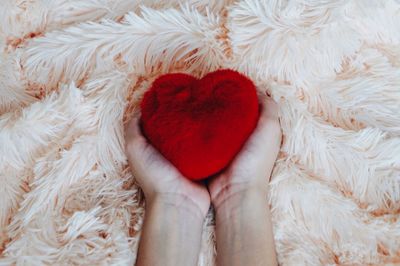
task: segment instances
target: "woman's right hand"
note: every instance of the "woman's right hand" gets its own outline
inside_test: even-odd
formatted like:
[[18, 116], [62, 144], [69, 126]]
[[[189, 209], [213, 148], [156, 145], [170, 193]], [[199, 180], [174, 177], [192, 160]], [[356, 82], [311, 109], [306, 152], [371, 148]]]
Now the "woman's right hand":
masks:
[[217, 208], [223, 202], [234, 194], [243, 192], [263, 190], [266, 194], [267, 185], [276, 159], [281, 145], [281, 131], [278, 113], [278, 106], [271, 98], [265, 96], [262, 102], [262, 108], [256, 129], [254, 131], [241, 150], [226, 170], [209, 182], [209, 189], [213, 205]]

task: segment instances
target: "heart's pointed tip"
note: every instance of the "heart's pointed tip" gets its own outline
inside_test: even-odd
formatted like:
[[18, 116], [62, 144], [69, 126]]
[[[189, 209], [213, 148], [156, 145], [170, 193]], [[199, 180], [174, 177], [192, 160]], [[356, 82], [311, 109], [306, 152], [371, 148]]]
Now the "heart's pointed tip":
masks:
[[192, 181], [196, 182], [200, 182], [205, 180], [208, 179], [208, 176], [204, 177], [186, 177], [185, 175], [186, 178]]
[[189, 173], [191, 174], [188, 174], [188, 176], [183, 175], [186, 176], [184, 177], [192, 181], [197, 182], [203, 182], [203, 181], [205, 182], [210, 179], [216, 174], [214, 173], [211, 174], [209, 173], [201, 175], [193, 175], [193, 173]]

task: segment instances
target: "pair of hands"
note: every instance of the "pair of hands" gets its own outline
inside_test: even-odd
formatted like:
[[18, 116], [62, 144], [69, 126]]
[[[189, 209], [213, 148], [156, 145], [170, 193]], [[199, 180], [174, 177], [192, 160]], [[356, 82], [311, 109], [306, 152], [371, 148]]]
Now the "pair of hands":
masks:
[[281, 131], [277, 112], [278, 108], [274, 101], [268, 97], [262, 100], [262, 108], [259, 120], [256, 128], [239, 153], [232, 162], [224, 171], [207, 182], [194, 182], [186, 178], [148, 142], [141, 132], [139, 124], [139, 118], [133, 118], [128, 125], [126, 133], [126, 151], [132, 171], [147, 200], [151, 201], [157, 199], [179, 206], [185, 206], [195, 211], [203, 217], [207, 214], [211, 201], [216, 209], [235, 194], [263, 190], [261, 191], [267, 193], [267, 186], [281, 143]]

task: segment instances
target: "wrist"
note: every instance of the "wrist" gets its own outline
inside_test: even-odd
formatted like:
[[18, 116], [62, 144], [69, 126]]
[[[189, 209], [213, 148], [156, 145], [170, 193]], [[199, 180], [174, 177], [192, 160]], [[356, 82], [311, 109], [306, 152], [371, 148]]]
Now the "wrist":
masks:
[[145, 198], [145, 215], [138, 253], [138, 259], [136, 265], [196, 265], [201, 242], [202, 228], [204, 220], [195, 207], [190, 203], [185, 202], [180, 196], [162, 194], [158, 194], [151, 197]]
[[163, 206], [167, 209], [168, 208], [173, 208], [179, 210], [180, 213], [184, 213], [187, 215], [196, 216], [197, 218], [204, 219], [207, 213], [203, 209], [199, 204], [189, 197], [183, 194], [169, 193], [155, 193], [150, 196], [145, 196], [146, 206], [145, 205], [146, 210], [151, 209], [154, 205]]
[[220, 189], [212, 198], [212, 202], [217, 213], [223, 211], [231, 212], [232, 211], [240, 208], [245, 205], [249, 202], [267, 202], [267, 197], [268, 191], [267, 187], [257, 185], [251, 186], [244, 186], [231, 184]]
[[216, 218], [216, 234], [218, 243], [224, 243], [218, 251], [217, 264], [222, 265], [243, 265], [244, 262], [249, 265], [277, 265], [272, 232], [271, 220], [271, 216], [268, 205], [268, 199], [266, 190], [254, 188], [255, 189], [248, 189], [231, 194], [215, 208]]

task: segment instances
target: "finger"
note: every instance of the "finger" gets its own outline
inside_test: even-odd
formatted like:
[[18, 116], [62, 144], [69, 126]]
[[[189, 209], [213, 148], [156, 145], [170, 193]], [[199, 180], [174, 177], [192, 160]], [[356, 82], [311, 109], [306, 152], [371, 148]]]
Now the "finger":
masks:
[[[135, 162], [137, 162], [140, 158], [144, 156], [142, 151], [145, 151], [147, 147], [147, 141], [143, 135], [142, 135], [140, 127], [140, 120], [139, 116], [134, 116], [129, 122], [126, 129], [125, 142], [125, 146], [126, 154], [130, 163]], [[130, 166], [134, 168], [132, 165]]]
[[278, 113], [278, 106], [269, 96], [265, 95], [261, 95], [260, 98], [261, 105], [260, 116], [256, 128], [253, 133], [248, 142], [249, 147], [252, 147], [252, 149], [257, 149], [261, 152], [263, 152], [263, 148], [255, 148], [261, 145], [262, 147], [266, 143], [275, 143], [275, 141], [280, 142], [281, 135], [281, 131]]
[[126, 138], [129, 140], [135, 140], [144, 139], [144, 138], [141, 131], [140, 124], [140, 117], [137, 115], [135, 115], [129, 122], [127, 126], [126, 133]]
[[140, 116], [136, 115], [129, 121], [126, 136], [127, 141], [125, 142], [128, 146], [127, 151], [128, 156], [132, 159], [141, 161], [145, 158], [150, 157], [159, 161], [164, 161], [161, 155], [148, 141], [142, 133], [140, 125]]
[[260, 96], [261, 108], [260, 118], [265, 118], [275, 120], [279, 120], [279, 115], [278, 113], [279, 107], [278, 105], [272, 98], [265, 94], [263, 94]]

